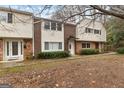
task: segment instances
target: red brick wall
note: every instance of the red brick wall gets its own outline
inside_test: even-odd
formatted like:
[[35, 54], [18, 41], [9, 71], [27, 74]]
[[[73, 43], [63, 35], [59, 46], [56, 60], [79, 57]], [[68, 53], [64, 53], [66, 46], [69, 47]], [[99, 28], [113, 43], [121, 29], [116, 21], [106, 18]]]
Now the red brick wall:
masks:
[[3, 59], [3, 41], [4, 40], [0, 39], [0, 61], [4, 60]]
[[32, 53], [33, 55], [33, 50], [32, 39], [24, 39], [24, 59], [29, 59], [33, 56]]
[[35, 19], [34, 22], [38, 22], [39, 23], [35, 23], [34, 26], [34, 53], [36, 57], [37, 53], [41, 52], [41, 24], [40, 20], [42, 19]]
[[76, 26], [71, 24], [64, 24], [64, 47], [65, 49], [63, 50], [68, 51], [68, 38], [71, 36], [75, 37], [76, 35]]
[[[76, 54], [79, 54], [81, 49], [82, 49], [82, 45], [83, 41], [76, 41]], [[93, 49], [95, 49], [95, 42], [90, 42], [92, 50]]]

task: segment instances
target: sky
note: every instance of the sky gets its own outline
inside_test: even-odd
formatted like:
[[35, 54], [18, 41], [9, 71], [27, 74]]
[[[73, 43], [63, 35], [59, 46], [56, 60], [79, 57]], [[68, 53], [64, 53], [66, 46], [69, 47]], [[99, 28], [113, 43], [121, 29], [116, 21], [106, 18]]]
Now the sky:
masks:
[[35, 14], [35, 16], [38, 16], [46, 18], [50, 18], [52, 13], [55, 11], [55, 7], [57, 6], [51, 6], [51, 8], [49, 9], [44, 10], [41, 14], [39, 14], [44, 7], [46, 5], [9, 5], [11, 6], [7, 5], [0, 5], [2, 7], [11, 7], [11, 8], [20, 10], [25, 11], [31, 12]]

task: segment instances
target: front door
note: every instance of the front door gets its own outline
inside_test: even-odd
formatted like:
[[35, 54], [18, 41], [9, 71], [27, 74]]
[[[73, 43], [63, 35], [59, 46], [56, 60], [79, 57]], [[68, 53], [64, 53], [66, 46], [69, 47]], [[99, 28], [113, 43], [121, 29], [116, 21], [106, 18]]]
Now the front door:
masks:
[[23, 59], [23, 41], [19, 40], [6, 40], [5, 43], [5, 60], [9, 61], [10, 60], [19, 60]]
[[69, 44], [68, 45], [70, 54], [73, 55], [75, 54], [75, 41], [73, 40], [69, 40]]

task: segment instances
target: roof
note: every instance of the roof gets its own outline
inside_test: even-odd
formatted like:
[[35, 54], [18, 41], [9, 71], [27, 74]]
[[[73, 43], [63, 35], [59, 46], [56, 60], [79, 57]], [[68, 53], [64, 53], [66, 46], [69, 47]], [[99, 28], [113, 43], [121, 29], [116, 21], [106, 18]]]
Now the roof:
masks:
[[4, 11], [17, 13], [22, 14], [29, 15], [33, 15], [33, 13], [25, 11], [15, 9], [4, 7], [0, 7], [0, 11]]
[[[63, 21], [51, 19], [47, 18], [39, 17], [35, 17], [35, 19], [44, 20], [52, 21], [57, 22], [61, 22]], [[75, 23], [65, 22], [65, 24], [77, 26], [76, 25]]]

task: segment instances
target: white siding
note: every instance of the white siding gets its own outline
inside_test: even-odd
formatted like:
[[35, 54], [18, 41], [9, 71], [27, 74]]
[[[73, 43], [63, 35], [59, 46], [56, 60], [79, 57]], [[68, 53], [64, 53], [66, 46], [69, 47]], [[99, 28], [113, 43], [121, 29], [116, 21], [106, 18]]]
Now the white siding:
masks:
[[[76, 38], [79, 38], [76, 40], [90, 41], [94, 41], [105, 42], [106, 40], [106, 31], [103, 25], [101, 25], [103, 24], [97, 21], [94, 22], [89, 19], [84, 19], [86, 20], [82, 20], [80, 23], [80, 24], [77, 25], [76, 32]], [[99, 34], [89, 33], [85, 33], [85, 29], [86, 27], [89, 28], [101, 30], [101, 35]]]
[[[1, 21], [0, 28], [0, 37], [4, 37], [7, 38], [5, 37], [9, 38], [7, 37], [12, 38], [32, 38], [33, 26], [32, 22], [33, 22], [32, 16], [26, 15], [15, 13], [14, 12], [13, 21], [12, 23], [2, 22]], [[4, 11], [0, 11], [0, 13], [3, 13], [3, 12]], [[4, 12], [4, 13], [8, 13], [9, 12]], [[27, 23], [24, 23], [25, 21]], [[22, 22], [23, 20], [24, 22]]]
[[[64, 51], [64, 28], [62, 24], [62, 31], [48, 31], [47, 29], [47, 32], [44, 28], [44, 22], [42, 22], [41, 30], [42, 28], [41, 33], [41, 41], [42, 47], [41, 45], [42, 49], [41, 51], [49, 51], [49, 50], [45, 50], [44, 47], [44, 42], [62, 42], [62, 51]], [[51, 51], [52, 50], [50, 50], [50, 51]], [[54, 50], [53, 49], [53, 51], [54, 51]]]

